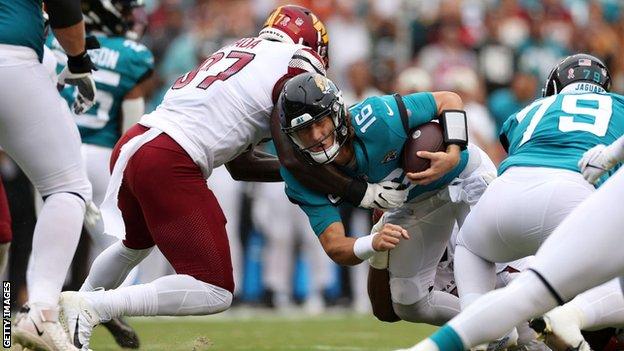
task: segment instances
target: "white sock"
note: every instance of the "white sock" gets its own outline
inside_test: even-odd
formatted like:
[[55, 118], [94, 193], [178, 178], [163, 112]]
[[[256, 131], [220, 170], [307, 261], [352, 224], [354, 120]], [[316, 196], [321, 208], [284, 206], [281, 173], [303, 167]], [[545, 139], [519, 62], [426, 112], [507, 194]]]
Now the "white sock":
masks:
[[188, 275], [170, 275], [158, 279], [150, 283], [126, 287], [105, 291], [85, 292], [83, 296], [88, 300], [100, 315], [102, 321], [106, 321], [119, 316], [144, 316], [163, 315], [170, 316], [203, 315], [218, 313], [228, 309], [232, 300], [232, 294], [224, 289], [198, 280]]
[[620, 326], [624, 325], [624, 298], [618, 280], [614, 279], [604, 284], [589, 290], [579, 295], [561, 308], [579, 313], [579, 329], [586, 330], [596, 330], [612, 326]]
[[462, 311], [463, 310], [481, 296], [494, 289], [496, 284], [496, 268], [494, 263], [487, 261], [471, 252], [464, 246], [458, 244], [455, 249], [454, 266], [454, 274], [457, 286]]
[[67, 193], [57, 193], [51, 195], [45, 200], [37, 221], [34, 232], [31, 255], [27, 275], [27, 281], [29, 296], [29, 303], [44, 303], [50, 305], [57, 305], [61, 289], [69, 267], [71, 263], [80, 237], [85, 209], [85, 204], [83, 200], [75, 195]]
[[402, 320], [417, 323], [425, 323], [440, 326], [447, 322], [454, 317], [460, 312], [459, 300], [455, 295], [440, 291], [431, 291], [425, 298], [411, 305], [404, 305], [393, 303], [393, 307], [395, 312]]
[[126, 247], [120, 240], [107, 248], [95, 259], [92, 265], [88, 276], [79, 291], [92, 291], [97, 288], [112, 289], [117, 288], [124, 280], [130, 271], [147, 256], [151, 253], [152, 248], [138, 250], [134, 250]]
[[448, 324], [461, 338], [466, 348], [470, 348], [503, 336], [519, 324], [539, 315], [557, 306], [557, 302], [543, 283], [533, 272], [529, 271], [523, 273], [505, 288], [492, 291], [475, 301], [452, 320]]

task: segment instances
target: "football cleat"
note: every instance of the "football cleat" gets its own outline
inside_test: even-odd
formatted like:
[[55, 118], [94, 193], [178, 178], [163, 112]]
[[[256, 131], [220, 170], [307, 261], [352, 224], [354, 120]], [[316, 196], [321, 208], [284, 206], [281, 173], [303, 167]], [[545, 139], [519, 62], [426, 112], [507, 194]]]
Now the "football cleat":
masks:
[[517, 330], [514, 327], [514, 329], [502, 337], [493, 341], [473, 347], [470, 351], [496, 351], [513, 350], [517, 350], [518, 334]]
[[122, 318], [112, 318], [110, 321], [102, 323], [102, 324], [111, 334], [114, 338], [116, 342], [119, 346], [123, 348], [138, 349], [140, 345], [139, 339], [137, 334], [133, 328]]
[[61, 308], [61, 313], [60, 318], [73, 344], [77, 349], [85, 351], [89, 349], [90, 338], [94, 327], [98, 325], [101, 320], [99, 315], [87, 300], [78, 292], [62, 292], [59, 304]]
[[59, 312], [58, 307], [40, 307], [35, 304], [31, 307], [24, 305], [16, 317], [13, 333], [14, 342], [23, 348], [35, 351], [76, 351], [77, 349], [69, 340], [59, 320]]
[[534, 319], [530, 321], [529, 326], [538, 333], [538, 338], [542, 340], [554, 351], [591, 351], [591, 347], [584, 339], [577, 325], [571, 322], [572, 318], [566, 311], [559, 308], [558, 307], [545, 315]]

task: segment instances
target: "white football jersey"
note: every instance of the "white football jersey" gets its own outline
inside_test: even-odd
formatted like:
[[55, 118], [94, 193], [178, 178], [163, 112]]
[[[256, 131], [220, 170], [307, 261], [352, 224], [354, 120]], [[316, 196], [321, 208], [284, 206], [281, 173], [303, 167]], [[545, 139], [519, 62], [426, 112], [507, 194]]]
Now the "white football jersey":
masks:
[[220, 49], [207, 59], [194, 70], [177, 79], [157, 109], [140, 120], [140, 124], [161, 129], [179, 143], [202, 169], [207, 178], [213, 169], [230, 161], [249, 148], [270, 137], [269, 121], [275, 100], [279, 93], [276, 88], [277, 83], [289, 77], [305, 72], [325, 73], [322, 59], [312, 50], [301, 45], [282, 43], [256, 38], [243, 38], [233, 44]]

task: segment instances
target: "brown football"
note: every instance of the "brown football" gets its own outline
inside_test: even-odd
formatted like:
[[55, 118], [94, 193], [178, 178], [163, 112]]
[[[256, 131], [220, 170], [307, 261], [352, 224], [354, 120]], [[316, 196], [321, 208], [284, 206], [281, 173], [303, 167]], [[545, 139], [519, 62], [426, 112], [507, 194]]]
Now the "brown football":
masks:
[[435, 122], [428, 122], [410, 130], [409, 134], [404, 146], [402, 155], [403, 169], [407, 172], [420, 172], [426, 170], [430, 165], [430, 160], [422, 158], [417, 156], [417, 151], [428, 151], [433, 152], [444, 151], [446, 150], [446, 146], [444, 142], [443, 130], [440, 124]]

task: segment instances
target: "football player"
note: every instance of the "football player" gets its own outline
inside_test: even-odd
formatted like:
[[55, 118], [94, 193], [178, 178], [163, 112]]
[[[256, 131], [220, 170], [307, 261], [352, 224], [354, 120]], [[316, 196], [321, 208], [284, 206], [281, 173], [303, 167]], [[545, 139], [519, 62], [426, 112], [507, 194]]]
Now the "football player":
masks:
[[[624, 174], [620, 170], [591, 197], [592, 189], [583, 177], [595, 181], [611, 166], [622, 160], [621, 141], [617, 140], [614, 147], [600, 147], [592, 149], [581, 158], [582, 153], [598, 144], [610, 144], [624, 133], [624, 120], [611, 116], [623, 113], [624, 97], [610, 92], [610, 73], [599, 59], [584, 53], [567, 57], [552, 70], [544, 90], [544, 97], [508, 119], [504, 128], [510, 156], [501, 166], [502, 175], [492, 183], [467, 220], [462, 230], [465, 253], [471, 255], [483, 273], [469, 278], [487, 280], [490, 262], [527, 254], [539, 249], [530, 269], [521, 275], [506, 289], [490, 293], [478, 299], [463, 312], [431, 337], [416, 346], [413, 350], [463, 350], [500, 336], [509, 328], [572, 298], [582, 291], [602, 283], [621, 272], [623, 265], [622, 256], [609, 253], [617, 244], [614, 238], [621, 227], [621, 208], [617, 204], [624, 191]], [[467, 236], [470, 225], [478, 226], [484, 234]], [[459, 264], [470, 265], [470, 260], [460, 261], [456, 252], [456, 273], [465, 268]], [[570, 346], [577, 350], [590, 349], [585, 342]], [[548, 240], [553, 226], [569, 214]], [[590, 196], [572, 211], [570, 203], [575, 204]], [[458, 282], [461, 294], [466, 282]], [[602, 263], [599, 267], [593, 264], [599, 257]], [[511, 206], [508, 202], [513, 202], [514, 213], [510, 214]], [[578, 162], [584, 175], [578, 173]]]
[[42, 63], [44, 40], [44, 21], [41, 4], [46, 4], [52, 29], [69, 56], [67, 68], [59, 76], [60, 84], [77, 85], [79, 93], [73, 108], [78, 114], [93, 105], [95, 87], [91, 74], [93, 66], [86, 50], [84, 23], [78, 0], [18, 0], [1, 2], [0, 11], [0, 81], [4, 87], [0, 92], [0, 146], [24, 171], [45, 200], [34, 231], [32, 252], [27, 276], [29, 303], [16, 320], [13, 330], [14, 342], [30, 348], [50, 350], [75, 350], [58, 322], [58, 303], [60, 291], [79, 239], [86, 205], [91, 199], [91, 187], [85, 174], [80, 155], [80, 141], [77, 129], [66, 103], [62, 99]]
[[[464, 184], [463, 190], [470, 188], [468, 184], [481, 183], [467, 197], [476, 199], [486, 186], [483, 177], [494, 172], [495, 167], [486, 155], [476, 147], [467, 144], [465, 116], [461, 111], [463, 106], [460, 97], [452, 92], [418, 93], [405, 96], [393, 95], [367, 98], [346, 110], [338, 87], [321, 75], [305, 73], [287, 82], [280, 96], [278, 105], [282, 128], [295, 148], [313, 164], [333, 164], [350, 176], [381, 183], [393, 181], [407, 188], [407, 202], [402, 207], [386, 212], [371, 234], [356, 239], [346, 236], [334, 198], [305, 187], [286, 169], [282, 168], [282, 176], [286, 183], [286, 193], [306, 214], [327, 255], [338, 264], [354, 265], [375, 256], [375, 266], [389, 269], [390, 275], [390, 288], [394, 311], [403, 320], [440, 325], [458, 313], [459, 307], [457, 298], [449, 293], [433, 290], [436, 268], [444, 252], [456, 221], [461, 224], [470, 207], [466, 201], [452, 200], [448, 185], [453, 181]], [[446, 151], [433, 153], [420, 151], [419, 156], [430, 159], [431, 167], [423, 172], [404, 174], [399, 157], [411, 129], [438, 117], [446, 127], [445, 140], [449, 145]], [[393, 250], [388, 259], [387, 250]], [[416, 182], [407, 187], [410, 180]]]
[[[110, 246], [94, 261], [85, 285], [108, 289], [104, 291], [63, 293], [61, 302], [71, 338], [79, 349], [87, 349], [92, 329], [96, 324], [124, 315], [201, 315], [217, 313], [229, 308], [232, 299], [233, 281], [224, 214], [206, 182], [215, 167], [225, 164], [235, 180], [280, 181], [279, 161], [252, 148], [270, 136], [269, 116], [282, 85], [288, 78], [303, 72], [326, 73], [328, 36], [323, 23], [309, 10], [298, 6], [281, 6], [270, 15], [258, 37], [244, 38], [218, 50], [195, 69], [176, 80], [159, 107], [126, 132], [115, 146], [111, 157], [112, 173], [105, 199], [101, 207], [106, 232], [124, 239]], [[128, 272], [148, 254], [154, 245], [158, 246], [178, 274], [161, 277], [147, 284], [117, 288]]]
[[[78, 125], [82, 141], [81, 149], [89, 180], [93, 187], [93, 202], [98, 206], [102, 203], [110, 177], [109, 162], [113, 147], [123, 132], [136, 123], [144, 113], [144, 97], [153, 69], [153, 56], [148, 48], [134, 40], [140, 37], [146, 25], [142, 0], [89, 0], [82, 3], [87, 33], [95, 36], [100, 44], [101, 48], [91, 51], [93, 61], [98, 70], [93, 74], [97, 89], [94, 106], [83, 114], [73, 116]], [[120, 319], [115, 319], [104, 324], [113, 334], [122, 347], [136, 348], [140, 345], [135, 333]], [[115, 241], [114, 237], [103, 235], [103, 224], [100, 218], [95, 224], [85, 226], [92, 239], [94, 254], [98, 254]], [[53, 51], [59, 63], [58, 70], [64, 69], [67, 58], [57, 39], [50, 35], [46, 43]], [[67, 87], [60, 93], [71, 106], [75, 100], [77, 90], [73, 87]], [[81, 289], [90, 291], [95, 288], [85, 284]]]

